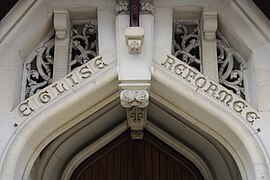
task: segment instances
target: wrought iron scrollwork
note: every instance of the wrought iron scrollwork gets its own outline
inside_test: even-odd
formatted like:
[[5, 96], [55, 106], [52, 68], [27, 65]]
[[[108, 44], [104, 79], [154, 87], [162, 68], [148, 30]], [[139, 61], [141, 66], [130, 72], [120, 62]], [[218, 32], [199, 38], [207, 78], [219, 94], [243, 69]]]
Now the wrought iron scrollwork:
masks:
[[173, 55], [184, 62], [200, 71], [201, 69], [200, 48], [201, 44], [200, 43], [200, 39], [198, 31], [198, 24], [193, 23], [175, 22], [174, 25], [174, 51]]
[[244, 74], [245, 76], [244, 71], [246, 68], [246, 61], [233, 49], [223, 42], [221, 40], [217, 39], [217, 43], [218, 63], [219, 83], [231, 90], [236, 94], [244, 99], [245, 99]]
[[71, 71], [75, 68], [89, 61], [95, 57], [97, 56], [98, 43], [97, 42], [97, 23], [95, 22], [88, 22], [82, 25], [74, 25], [72, 29], [71, 44], [71, 54], [70, 69]]
[[26, 83], [25, 94], [25, 98], [27, 98], [31, 96], [48, 85], [52, 83], [52, 79], [54, 55], [54, 45], [55, 41], [53, 36], [51, 39], [46, 42], [40, 47], [36, 50], [30, 61], [29, 61], [25, 63], [26, 75]]

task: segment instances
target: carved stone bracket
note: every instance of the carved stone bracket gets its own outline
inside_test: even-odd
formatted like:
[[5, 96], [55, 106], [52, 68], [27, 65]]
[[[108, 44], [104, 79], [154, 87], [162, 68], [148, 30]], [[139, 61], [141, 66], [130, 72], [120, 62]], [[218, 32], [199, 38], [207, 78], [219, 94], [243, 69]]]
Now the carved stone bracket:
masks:
[[144, 37], [144, 29], [140, 27], [130, 27], [125, 30], [126, 41], [127, 47], [128, 45], [128, 50], [130, 54], [140, 54], [141, 52], [141, 48], [143, 43]]
[[216, 38], [217, 22], [217, 12], [215, 11], [204, 11], [202, 15], [202, 28], [204, 37], [206, 41], [214, 41]]
[[55, 39], [55, 50], [54, 57], [53, 82], [55, 82], [64, 77], [69, 71], [69, 63], [67, 60], [69, 57], [70, 37], [70, 17], [68, 11], [65, 9], [56, 9], [58, 10], [54, 10], [54, 25], [56, 38]]
[[122, 90], [120, 94], [120, 98], [122, 106], [126, 108], [126, 110], [128, 125], [131, 129], [131, 138], [134, 139], [142, 139], [143, 137], [143, 130], [145, 126], [147, 118], [147, 107], [149, 103], [149, 95], [148, 91], [144, 90]]
[[67, 11], [68, 10], [54, 10], [54, 26], [56, 33], [56, 37], [59, 39], [65, 39], [67, 36], [68, 32], [70, 28], [70, 20], [69, 15]]

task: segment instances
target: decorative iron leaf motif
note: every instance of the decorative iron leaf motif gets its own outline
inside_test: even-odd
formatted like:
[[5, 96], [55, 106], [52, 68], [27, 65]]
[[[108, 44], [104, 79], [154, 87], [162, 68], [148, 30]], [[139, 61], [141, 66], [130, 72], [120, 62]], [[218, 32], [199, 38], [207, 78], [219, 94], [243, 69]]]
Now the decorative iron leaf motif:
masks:
[[77, 67], [89, 61], [95, 57], [97, 56], [98, 45], [97, 42], [97, 23], [95, 22], [86, 22], [88, 23], [80, 24], [74, 24], [71, 33], [71, 54], [70, 69], [71, 71]]
[[54, 46], [55, 42], [54, 37], [52, 37], [40, 47], [36, 49], [33, 55], [30, 60], [25, 63], [26, 75], [25, 99], [31, 96], [40, 90], [52, 83], [53, 66], [54, 56]]
[[200, 71], [201, 69], [200, 48], [201, 46], [199, 34], [198, 30], [199, 30], [198, 24], [194, 23], [178, 21], [179, 22], [174, 22], [174, 48], [173, 55], [184, 62]]
[[217, 40], [217, 45], [218, 63], [219, 83], [221, 84], [227, 88], [231, 90], [236, 94], [244, 99], [245, 99], [244, 75], [244, 71], [246, 68], [246, 62], [235, 50], [225, 43], [218, 39]]

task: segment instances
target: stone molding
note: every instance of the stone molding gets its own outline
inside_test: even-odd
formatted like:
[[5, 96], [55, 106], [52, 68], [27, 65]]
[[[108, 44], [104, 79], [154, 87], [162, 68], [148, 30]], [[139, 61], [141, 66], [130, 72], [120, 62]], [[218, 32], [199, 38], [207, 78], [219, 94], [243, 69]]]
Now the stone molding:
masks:
[[[62, 174], [61, 179], [62, 180], [70, 179], [71, 176], [75, 169], [85, 160], [103, 147], [105, 146], [112, 140], [118, 136], [122, 133], [128, 128], [126, 124], [127, 123], [122, 123], [112, 130], [106, 134], [99, 140], [88, 146], [79, 153], [74, 156], [65, 167]], [[203, 177], [208, 180], [213, 180], [213, 177], [209, 168], [204, 162], [198, 154], [187, 146], [183, 144], [176, 139], [171, 136], [163, 131], [163, 130], [156, 126], [152, 123], [149, 123], [146, 128], [148, 130], [153, 134], [162, 140], [168, 145], [174, 149], [181, 154], [185, 155], [185, 157], [187, 157], [197, 166], [195, 167], [199, 167], [202, 173]]]
[[212, 80], [205, 76], [194, 68], [186, 64], [172, 55], [166, 53], [159, 50], [156, 56], [160, 68], [165, 69], [170, 73], [174, 75], [177, 79], [181, 79], [183, 81], [189, 86], [196, 92], [204, 94], [213, 99], [220, 104], [225, 106], [233, 112], [233, 114], [240, 116], [254, 131], [255, 133], [259, 133], [261, 130], [261, 128], [257, 126], [258, 122], [261, 118], [260, 113], [247, 102], [239, 96], [235, 95], [232, 91], [227, 89], [218, 83]]
[[90, 145], [74, 156], [68, 163], [63, 170], [63, 173], [61, 177], [61, 180], [66, 180], [71, 178], [72, 174], [77, 167], [85, 160], [103, 147], [116, 138], [128, 129], [127, 124], [124, 122], [122, 123], [112, 130], [108, 132], [101, 138]]

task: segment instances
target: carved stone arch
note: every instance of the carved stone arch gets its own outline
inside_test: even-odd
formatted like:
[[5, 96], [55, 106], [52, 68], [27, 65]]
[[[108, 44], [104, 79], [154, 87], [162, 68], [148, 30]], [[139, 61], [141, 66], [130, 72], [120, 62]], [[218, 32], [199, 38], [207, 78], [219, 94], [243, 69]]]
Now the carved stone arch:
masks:
[[[99, 61], [101, 57], [107, 65], [104, 69], [97, 71], [90, 77], [83, 80], [83, 77], [78, 83], [71, 87], [63, 94], [56, 94], [48, 99], [48, 95], [53, 95], [54, 83], [21, 104], [24, 105], [27, 101], [27, 107], [29, 111], [25, 111], [25, 106], [20, 106], [13, 111], [13, 116], [16, 117], [18, 126], [16, 132], [11, 139], [4, 155], [1, 177], [5, 179], [28, 179], [29, 175], [34, 163], [42, 150], [55, 138], [80, 122], [88, 116], [92, 116], [94, 112], [119, 97], [118, 90], [118, 82], [116, 74], [116, 64], [114, 60], [110, 60], [111, 54], [105, 54], [95, 59]], [[246, 122], [243, 118], [223, 104], [204, 92], [192, 88], [192, 86], [171, 72], [163, 66], [154, 62], [154, 66], [151, 93], [151, 101], [155, 104], [161, 107], [161, 110], [152, 111], [152, 113], [161, 111], [162, 109], [168, 112], [176, 118], [186, 123], [196, 131], [201, 131], [213, 137], [223, 145], [231, 155], [239, 168], [242, 179], [258, 179], [263, 176], [268, 178], [268, 174], [264, 149], [256, 135], [256, 129]], [[177, 137], [177, 131], [182, 130], [178, 123], [174, 125], [166, 122], [166, 119], [159, 119], [149, 113], [149, 121], [153, 122], [163, 129]], [[76, 71], [68, 75], [56, 83], [66, 82], [70, 75], [80, 75], [80, 67]], [[88, 67], [94, 64], [89, 62]], [[33, 102], [39, 103], [33, 106]]]
[[[106, 71], [105, 69], [80, 84], [76, 87], [67, 91], [66, 93], [40, 108], [35, 110], [29, 118], [23, 118], [18, 113], [18, 109], [13, 113], [20, 122], [17, 130], [6, 149], [1, 176], [3, 179], [27, 179], [35, 161], [43, 149], [55, 138], [66, 131], [71, 127], [80, 122], [85, 117], [90, 116], [100, 108], [119, 97], [118, 92], [118, 82], [116, 76], [115, 63], [110, 63]], [[224, 145], [234, 159], [240, 171], [242, 179], [259, 179], [263, 176], [268, 179], [268, 173], [264, 149], [254, 131], [244, 120], [225, 106], [220, 106], [218, 101], [204, 94], [194, 91], [190, 97], [190, 86], [177, 78], [173, 75], [155, 64], [154, 67], [151, 94], [151, 100], [178, 119], [185, 119], [186, 123], [197, 131], [202, 131], [211, 136]], [[151, 122], [157, 123], [159, 127], [174, 135], [175, 131], [163, 118], [163, 125], [160, 120], [156, 121], [154, 116], [149, 116]]]
[[[265, 177], [269, 177], [269, 174], [267, 166], [268, 159], [264, 148], [257, 134], [261, 130], [256, 128], [256, 124], [253, 128], [244, 118], [241, 118], [238, 114], [230, 112], [227, 106], [219, 103], [216, 98], [208, 97], [207, 93], [200, 91], [199, 88], [191, 90], [193, 88], [186, 83], [188, 82], [179, 82], [179, 76], [171, 73], [166, 72], [158, 63], [154, 65], [152, 85], [152, 98], [162, 104], [159, 106], [167, 106], [168, 110], [173, 114], [180, 119], [183, 117], [189, 121], [195, 129], [198, 128], [206, 132], [217, 140], [226, 147], [234, 159], [240, 171], [242, 179], [259, 179]], [[165, 60], [166, 56], [163, 56]], [[255, 162], [256, 166], [253, 166]], [[256, 154], [259, 156], [254, 156]]]
[[[53, 95], [51, 89], [53, 84], [45, 88], [45, 89], [22, 102], [21, 105], [14, 109], [13, 114], [17, 116], [16, 121], [17, 127], [16, 131], [10, 140], [3, 157], [3, 164], [0, 177], [4, 179], [28, 179], [30, 171], [36, 159], [40, 153], [51, 141], [87, 116], [95, 112], [104, 102], [103, 100], [111, 101], [114, 99], [118, 89], [118, 84], [115, 64], [114, 59], [108, 59], [114, 56], [108, 53], [106, 57], [100, 55], [98, 59], [100, 62], [100, 57], [107, 59], [106, 63], [109, 62], [101, 72], [97, 72], [87, 79], [82, 78], [81, 81], [75, 80], [75, 85], [70, 86], [68, 90], [63, 94], [57, 94]], [[55, 84], [62, 82], [71, 75], [76, 75], [76, 70], [72, 73], [68, 74], [65, 78], [58, 81]], [[23, 111], [19, 110], [23, 105]], [[39, 102], [37, 107], [35, 102]], [[31, 112], [31, 116], [27, 112]]]
[[[15, 86], [2, 81], [3, 88], [6, 84], [8, 90], [12, 89], [2, 100], [7, 103], [3, 110], [12, 111], [7, 117], [5, 113], [5, 127], [8, 128], [4, 146], [4, 150], [1, 154], [1, 170], [0, 179], [27, 179], [35, 161], [41, 152], [50, 142], [86, 117], [92, 115], [99, 107], [103, 107], [107, 102], [111, 102], [118, 98], [118, 83], [115, 59], [110, 58], [115, 56], [111, 54], [104, 56], [104, 60], [110, 60], [105, 70], [98, 72], [85, 81], [69, 89], [65, 93], [58, 96], [54, 94], [54, 99], [48, 103], [46, 99], [38, 101], [39, 94], [33, 97], [35, 103], [33, 109], [26, 106], [21, 106], [13, 109], [19, 102], [15, 94], [20, 91], [18, 84], [21, 74], [21, 57], [25, 57], [33, 48], [44, 34], [51, 27], [52, 13], [51, 9], [47, 7], [45, 1], [34, 1], [19, 13], [8, 29], [4, 28], [4, 34], [1, 34], [1, 53], [7, 49], [14, 57], [10, 58], [15, 65], [14, 71], [19, 70], [14, 74], [8, 72], [5, 77], [16, 76]], [[214, 137], [218, 141], [226, 147], [236, 162], [241, 173], [242, 179], [269, 179], [269, 171], [268, 167], [269, 161], [268, 157], [258, 135], [259, 131], [256, 124], [252, 128], [243, 117], [230, 109], [224, 104], [222, 104], [214, 98], [196, 89], [191, 88], [189, 83], [178, 79], [176, 75], [174, 75], [166, 69], [160, 67], [160, 64], [154, 64], [151, 92], [151, 101], [155, 101], [164, 110], [180, 120], [182, 116], [184, 121], [196, 130], [205, 132], [206, 135]], [[165, 129], [174, 136], [178, 135], [167, 123], [163, 124], [159, 122], [155, 122], [160, 128]], [[34, 34], [27, 34], [27, 36], [22, 36], [16, 32], [21, 29], [26, 31], [29, 26], [33, 28]], [[32, 113], [30, 117], [25, 117], [18, 111], [21, 110], [27, 114]], [[52, 87], [40, 92], [46, 95], [51, 92], [44, 92]], [[68, 79], [62, 79], [58, 82], [66, 81]], [[29, 105], [27, 100], [24, 105]], [[27, 41], [31, 38], [31, 42]]]

